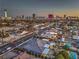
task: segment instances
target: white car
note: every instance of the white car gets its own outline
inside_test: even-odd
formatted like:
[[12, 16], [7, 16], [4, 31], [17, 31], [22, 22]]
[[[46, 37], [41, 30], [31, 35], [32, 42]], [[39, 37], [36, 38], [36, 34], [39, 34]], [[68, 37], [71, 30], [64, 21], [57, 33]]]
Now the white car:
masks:
[[12, 47], [8, 47], [7, 50], [10, 50], [11, 48]]

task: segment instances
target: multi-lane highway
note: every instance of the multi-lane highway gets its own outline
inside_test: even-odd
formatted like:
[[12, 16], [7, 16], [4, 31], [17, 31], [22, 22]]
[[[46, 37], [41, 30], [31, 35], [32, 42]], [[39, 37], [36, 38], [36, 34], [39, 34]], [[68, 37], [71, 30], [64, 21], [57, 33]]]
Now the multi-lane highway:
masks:
[[28, 35], [19, 39], [19, 40], [14, 41], [13, 43], [9, 43], [5, 45], [0, 47], [0, 55], [3, 54], [8, 51], [15, 48], [16, 47], [22, 43], [27, 40], [34, 35], [32, 34], [34, 33], [32, 33]]

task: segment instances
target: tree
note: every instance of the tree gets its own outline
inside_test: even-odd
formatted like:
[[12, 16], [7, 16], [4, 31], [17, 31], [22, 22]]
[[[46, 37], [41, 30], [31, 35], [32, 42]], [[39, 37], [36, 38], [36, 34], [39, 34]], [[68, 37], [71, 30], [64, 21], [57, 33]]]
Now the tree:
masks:
[[67, 51], [62, 51], [57, 54], [56, 59], [71, 59], [69, 57], [69, 53], [68, 55]]
[[56, 56], [56, 59], [64, 59], [63, 55], [62, 54], [58, 54], [60, 55]]

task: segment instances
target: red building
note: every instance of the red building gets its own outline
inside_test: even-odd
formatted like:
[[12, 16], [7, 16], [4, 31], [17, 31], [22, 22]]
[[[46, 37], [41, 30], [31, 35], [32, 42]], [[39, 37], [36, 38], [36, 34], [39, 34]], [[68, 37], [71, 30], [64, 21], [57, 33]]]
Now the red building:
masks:
[[51, 21], [54, 17], [54, 15], [53, 14], [49, 14], [48, 16], [48, 20]]

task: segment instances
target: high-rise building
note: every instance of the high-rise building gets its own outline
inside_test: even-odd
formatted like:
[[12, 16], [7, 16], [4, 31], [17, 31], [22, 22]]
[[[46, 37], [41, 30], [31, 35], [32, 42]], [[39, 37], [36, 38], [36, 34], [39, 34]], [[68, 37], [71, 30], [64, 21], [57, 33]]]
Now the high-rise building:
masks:
[[23, 14], [21, 17], [23, 20], [25, 18]]
[[48, 16], [48, 20], [51, 21], [52, 21], [53, 17], [54, 18], [53, 14], [49, 14]]
[[9, 17], [7, 11], [7, 9], [2, 9], [3, 13], [4, 11], [4, 16], [1, 16], [1, 18], [2, 20], [7, 19], [9, 20], [13, 18], [11, 17]]
[[35, 20], [36, 15], [34, 12], [32, 15], [33, 20], [34, 18]]
[[65, 13], [64, 15], [64, 19], [67, 19], [67, 15]]
[[7, 14], [7, 9], [4, 9], [4, 17], [8, 17]]
[[54, 18], [53, 14], [49, 14], [48, 17], [48, 18], [52, 18], [50, 19]]

